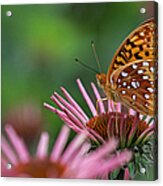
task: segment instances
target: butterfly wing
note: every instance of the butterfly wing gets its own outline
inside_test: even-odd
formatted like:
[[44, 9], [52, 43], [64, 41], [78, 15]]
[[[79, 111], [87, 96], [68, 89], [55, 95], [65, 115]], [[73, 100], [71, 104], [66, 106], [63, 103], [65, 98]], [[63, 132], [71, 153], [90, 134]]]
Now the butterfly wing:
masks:
[[110, 78], [112, 82], [111, 87], [114, 91], [114, 92], [116, 99], [115, 101], [119, 101], [123, 104], [129, 108], [132, 108], [138, 112], [139, 112], [144, 115], [154, 115], [156, 99], [157, 92], [156, 84], [157, 86], [157, 62], [152, 59], [153, 60], [150, 59], [146, 60], [138, 60], [133, 63], [130, 63], [113, 72]]
[[115, 54], [114, 58], [113, 58], [109, 69], [107, 75], [107, 80], [109, 84], [109, 79], [111, 74], [116, 70], [124, 66], [129, 63], [142, 59], [146, 60], [147, 59], [155, 59], [157, 55], [157, 27], [154, 19], [151, 19], [145, 22], [132, 32], [124, 41], [119, 48]]

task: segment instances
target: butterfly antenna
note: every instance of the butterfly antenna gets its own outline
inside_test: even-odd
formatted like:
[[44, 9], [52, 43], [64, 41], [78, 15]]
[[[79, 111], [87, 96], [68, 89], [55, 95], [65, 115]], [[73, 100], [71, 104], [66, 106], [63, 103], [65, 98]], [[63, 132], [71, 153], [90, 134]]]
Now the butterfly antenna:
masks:
[[88, 69], [94, 72], [99, 74], [99, 72], [93, 68], [84, 63], [80, 60], [77, 58], [75, 58], [75, 61], [83, 66]]
[[91, 41], [92, 50], [94, 54], [96, 62], [98, 66], [98, 68], [100, 71], [101, 73], [102, 71], [102, 69], [100, 63], [99, 58], [97, 54], [94, 41]]

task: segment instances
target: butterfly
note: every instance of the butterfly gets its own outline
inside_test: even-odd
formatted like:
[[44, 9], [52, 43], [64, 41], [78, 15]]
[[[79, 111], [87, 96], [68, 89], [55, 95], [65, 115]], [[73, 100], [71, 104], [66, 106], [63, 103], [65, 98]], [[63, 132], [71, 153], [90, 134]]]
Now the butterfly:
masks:
[[121, 102], [125, 106], [134, 110], [140, 113], [140, 114], [154, 116], [156, 110], [157, 80], [157, 26], [155, 21], [153, 18], [148, 20], [142, 24], [131, 33], [122, 43], [115, 54], [113, 58], [109, 69], [108, 70], [107, 74], [101, 73], [97, 74], [96, 77], [98, 85], [103, 89], [108, 99], [110, 99], [116, 102]]

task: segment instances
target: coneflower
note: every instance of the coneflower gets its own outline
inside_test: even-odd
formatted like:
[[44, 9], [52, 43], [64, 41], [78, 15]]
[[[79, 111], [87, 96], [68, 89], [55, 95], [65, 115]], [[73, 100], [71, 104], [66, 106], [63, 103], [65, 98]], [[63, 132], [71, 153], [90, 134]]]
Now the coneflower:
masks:
[[[49, 136], [47, 132], [43, 132], [40, 139], [35, 155], [30, 155], [25, 143], [10, 125], [6, 125], [5, 129], [8, 139], [2, 135], [2, 156], [1, 160], [2, 176], [9, 177], [23, 177], [46, 178], [103, 178], [107, 174], [112, 172], [116, 169], [121, 167], [131, 160], [132, 156], [132, 152], [128, 150], [125, 150], [115, 155], [115, 150], [118, 144], [117, 140], [113, 139], [103, 145], [95, 151], [90, 151], [90, 144], [85, 140], [87, 135], [78, 135], [65, 147], [68, 139], [70, 130], [67, 126], [63, 126], [61, 131], [57, 139], [51, 152], [48, 154], [48, 146]], [[128, 177], [124, 175], [124, 180]]]
[[[92, 143], [92, 148], [96, 148], [98, 141], [98, 145], [114, 137], [119, 140], [119, 144], [116, 151], [120, 151], [126, 148], [132, 150], [134, 153], [132, 161], [128, 164], [128, 168], [133, 170], [131, 175], [133, 177], [137, 172], [141, 172], [142, 168], [147, 169], [148, 165], [153, 163], [153, 142], [152, 140], [155, 129], [154, 119], [148, 116], [144, 116], [140, 115], [131, 109], [127, 113], [123, 106], [119, 103], [115, 103], [111, 100], [107, 100], [107, 105], [103, 102], [100, 94], [94, 83], [91, 84], [96, 100], [94, 104], [92, 100], [83, 85], [79, 79], [77, 79], [77, 83], [80, 91], [91, 112], [92, 116], [90, 118], [83, 110], [79, 105], [68, 92], [65, 88], [61, 87], [61, 89], [65, 98], [64, 98], [55, 92], [51, 97], [51, 98], [59, 108], [56, 108], [46, 103], [43, 105], [47, 108], [58, 115], [68, 126], [78, 133], [88, 133]], [[98, 112], [96, 104], [98, 104], [99, 111]]]

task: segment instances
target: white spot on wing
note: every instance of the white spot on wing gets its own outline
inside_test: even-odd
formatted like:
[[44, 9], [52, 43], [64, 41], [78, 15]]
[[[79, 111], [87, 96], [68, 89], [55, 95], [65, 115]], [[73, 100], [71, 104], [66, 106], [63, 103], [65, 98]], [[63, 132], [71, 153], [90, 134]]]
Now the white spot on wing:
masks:
[[134, 100], [136, 100], [136, 95], [134, 93], [132, 96], [133, 101]]
[[138, 66], [135, 64], [133, 64], [132, 67], [133, 69], [137, 69]]
[[121, 81], [120, 77], [118, 80], [118, 83], [122, 82]]
[[147, 103], [145, 103], [145, 106], [148, 107], [150, 105]]
[[149, 62], [145, 61], [143, 62], [143, 66], [149, 66]]
[[150, 71], [153, 72], [154, 72], [154, 67], [150, 67]]
[[144, 72], [142, 69], [140, 70], [137, 71], [138, 74], [142, 74]]
[[144, 94], [144, 97], [147, 99], [149, 99], [150, 96], [148, 94]]
[[137, 81], [136, 83], [137, 87], [140, 87], [140, 83]]
[[145, 36], [144, 32], [142, 32], [144, 31], [140, 32], [140, 36]]
[[126, 94], [126, 91], [124, 90], [122, 90], [122, 94]]
[[148, 76], [143, 76], [142, 78], [145, 80], [149, 79], [148, 78]]
[[131, 82], [131, 86], [134, 88], [137, 88], [136, 82]]
[[126, 82], [123, 82], [123, 83], [124, 88], [127, 84]]
[[128, 73], [123, 71], [121, 73], [122, 77], [127, 77], [128, 75]]
[[154, 89], [150, 87], [148, 87], [147, 90], [152, 93], [154, 92]]

